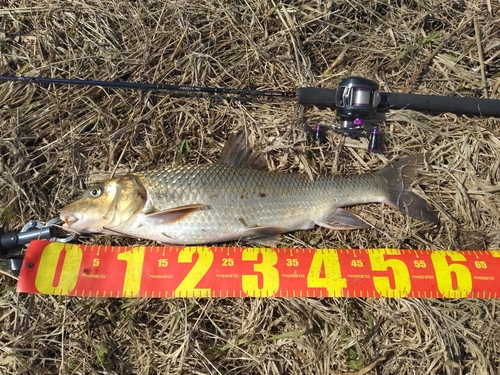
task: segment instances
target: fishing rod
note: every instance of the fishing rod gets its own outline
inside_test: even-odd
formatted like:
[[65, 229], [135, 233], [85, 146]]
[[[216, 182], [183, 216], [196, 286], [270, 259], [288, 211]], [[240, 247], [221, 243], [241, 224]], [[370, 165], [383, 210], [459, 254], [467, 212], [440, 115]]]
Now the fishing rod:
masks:
[[417, 111], [437, 112], [439, 113], [448, 112], [456, 114], [468, 114], [480, 116], [487, 116], [500, 117], [500, 100], [479, 98], [414, 94], [390, 92], [379, 92], [379, 86], [376, 82], [360, 77], [350, 77], [341, 81], [337, 89], [302, 87], [295, 91], [274, 91], [210, 87], [128, 82], [124, 81], [108, 81], [18, 76], [0, 76], [0, 81], [11, 81], [25, 83], [90, 86], [155, 91], [173, 91], [258, 97], [270, 97], [288, 99], [297, 99], [299, 104], [316, 106], [322, 108], [330, 108], [336, 110], [341, 121], [339, 128], [331, 127], [338, 133], [356, 138], [363, 136], [369, 137], [369, 149], [374, 152], [379, 152], [379, 137], [380, 131], [377, 126], [369, 127], [365, 125], [365, 120], [378, 111], [386, 111], [390, 109], [409, 109]]

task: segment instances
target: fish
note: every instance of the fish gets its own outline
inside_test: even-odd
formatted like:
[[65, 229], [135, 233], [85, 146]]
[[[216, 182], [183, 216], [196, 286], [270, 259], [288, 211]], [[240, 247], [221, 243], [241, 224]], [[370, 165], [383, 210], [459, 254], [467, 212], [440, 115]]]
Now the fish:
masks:
[[369, 224], [344, 207], [375, 202], [384, 203], [418, 220], [432, 224], [437, 222], [437, 216], [426, 201], [411, 191], [412, 181], [417, 177], [424, 158], [421, 154], [409, 156], [376, 172], [356, 175], [337, 175], [321, 176], [313, 180], [303, 173], [285, 173], [268, 170], [267, 163], [262, 154], [246, 144], [245, 136], [240, 133], [230, 138], [224, 147], [218, 161], [212, 164], [190, 165], [130, 173], [94, 185], [85, 190], [80, 198], [60, 210], [60, 217], [64, 222], [63, 226], [81, 234], [92, 234], [96, 233], [125, 236], [157, 241], [164, 244], [193, 245], [240, 241], [275, 247], [280, 243], [282, 233], [312, 229], [315, 225], [335, 230], [350, 230], [369, 228]]

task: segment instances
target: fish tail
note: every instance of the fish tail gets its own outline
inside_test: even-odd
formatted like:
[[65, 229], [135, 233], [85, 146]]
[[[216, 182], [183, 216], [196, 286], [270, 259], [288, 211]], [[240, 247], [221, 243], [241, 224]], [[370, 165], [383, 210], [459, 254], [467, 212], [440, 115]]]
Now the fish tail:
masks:
[[414, 218], [427, 223], [437, 223], [438, 219], [435, 213], [426, 201], [410, 191], [412, 183], [419, 174], [419, 168], [422, 164], [424, 160], [423, 154], [416, 154], [403, 159], [375, 173], [385, 178], [388, 183], [388, 195], [383, 202]]

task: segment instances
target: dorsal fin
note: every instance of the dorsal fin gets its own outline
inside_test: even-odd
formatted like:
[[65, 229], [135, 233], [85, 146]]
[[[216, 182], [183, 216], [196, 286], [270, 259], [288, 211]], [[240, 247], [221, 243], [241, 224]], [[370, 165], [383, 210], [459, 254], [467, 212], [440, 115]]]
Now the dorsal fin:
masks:
[[246, 144], [246, 141], [243, 133], [238, 133], [231, 136], [224, 147], [219, 159], [219, 163], [228, 164], [237, 167], [243, 167], [260, 170], [268, 170], [267, 163], [263, 155], [256, 151], [251, 147]]

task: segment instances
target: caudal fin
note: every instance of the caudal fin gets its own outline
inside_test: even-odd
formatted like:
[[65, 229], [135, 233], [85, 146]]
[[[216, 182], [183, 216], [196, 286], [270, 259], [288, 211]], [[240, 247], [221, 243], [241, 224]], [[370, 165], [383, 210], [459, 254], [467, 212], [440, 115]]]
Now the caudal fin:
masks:
[[421, 154], [417, 154], [405, 158], [375, 173], [385, 178], [388, 182], [389, 188], [389, 195], [384, 202], [416, 219], [429, 223], [436, 223], [438, 220], [436, 215], [427, 202], [410, 191], [411, 185], [419, 173], [419, 167], [423, 164], [424, 156]]

